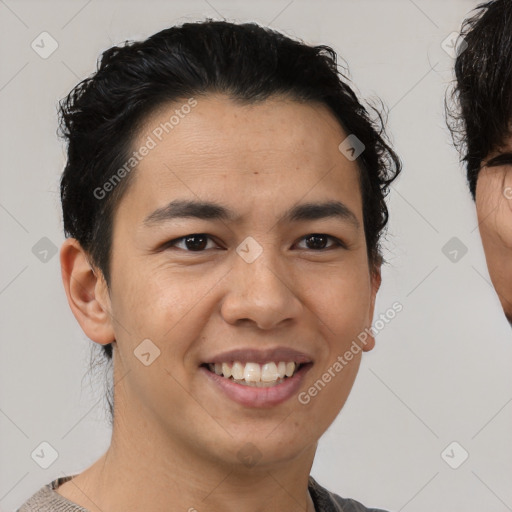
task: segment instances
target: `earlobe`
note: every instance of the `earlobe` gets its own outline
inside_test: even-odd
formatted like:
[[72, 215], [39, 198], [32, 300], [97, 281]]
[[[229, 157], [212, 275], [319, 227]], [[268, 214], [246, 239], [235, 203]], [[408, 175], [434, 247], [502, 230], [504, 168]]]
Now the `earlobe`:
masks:
[[367, 337], [364, 344], [363, 343], [362, 349], [364, 352], [368, 352], [374, 348], [375, 344], [375, 339], [371, 329], [374, 313], [376, 298], [377, 293], [380, 287], [382, 279], [381, 276], [381, 265], [377, 264], [373, 270], [372, 268], [371, 280], [371, 284], [370, 288], [371, 298], [368, 319], [369, 324], [366, 330]]
[[77, 240], [73, 238], [67, 238], [63, 244], [60, 251], [61, 274], [69, 305], [74, 315], [84, 332], [91, 340], [100, 344], [107, 344], [116, 340], [111, 320], [110, 304], [107, 287], [100, 271], [95, 272], [90, 264], [86, 253]]

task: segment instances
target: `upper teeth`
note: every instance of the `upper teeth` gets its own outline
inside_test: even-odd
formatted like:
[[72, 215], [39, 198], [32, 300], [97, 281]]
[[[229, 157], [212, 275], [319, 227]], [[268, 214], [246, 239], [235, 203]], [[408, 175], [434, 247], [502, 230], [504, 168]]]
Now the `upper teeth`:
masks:
[[248, 382], [272, 382], [285, 377], [291, 377], [299, 365], [294, 362], [269, 362], [262, 365], [257, 363], [249, 362], [244, 365], [240, 362], [236, 361], [232, 365], [228, 363], [221, 363], [209, 364], [209, 369], [218, 375], [222, 375], [227, 378], [231, 377], [235, 380], [244, 380]]

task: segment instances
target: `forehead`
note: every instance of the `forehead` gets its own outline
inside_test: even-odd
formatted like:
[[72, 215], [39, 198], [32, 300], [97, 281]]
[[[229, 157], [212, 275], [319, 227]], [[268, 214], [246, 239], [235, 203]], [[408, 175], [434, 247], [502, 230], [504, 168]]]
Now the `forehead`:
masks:
[[[160, 147], [174, 150], [174, 158], [189, 158], [192, 152], [197, 156], [218, 157], [229, 158], [242, 153], [281, 151], [290, 159], [298, 152], [315, 154], [317, 159], [323, 154], [328, 158], [328, 153], [332, 153], [345, 136], [338, 122], [326, 105], [316, 102], [300, 102], [284, 97], [272, 97], [266, 100], [250, 103], [232, 100], [222, 94], [211, 94], [194, 98], [195, 105], [188, 110], [189, 99], [164, 105], [147, 119], [139, 137], [139, 143], [147, 136], [151, 136]], [[150, 155], [156, 157], [161, 152], [157, 151]]]
[[152, 148], [140, 160], [136, 168], [134, 184], [127, 193], [144, 211], [167, 204], [173, 198], [213, 199], [222, 196], [226, 200], [244, 207], [263, 205], [267, 200], [275, 211], [279, 206], [278, 199], [287, 202], [296, 202], [303, 198], [315, 196], [344, 196], [356, 211], [360, 209], [358, 165], [344, 157], [337, 147], [347, 136], [332, 113], [325, 105], [314, 102], [300, 102], [280, 97], [274, 97], [261, 102], [250, 104], [236, 102], [223, 95], [211, 94], [164, 105], [146, 120], [133, 146], [135, 151], [145, 146]]

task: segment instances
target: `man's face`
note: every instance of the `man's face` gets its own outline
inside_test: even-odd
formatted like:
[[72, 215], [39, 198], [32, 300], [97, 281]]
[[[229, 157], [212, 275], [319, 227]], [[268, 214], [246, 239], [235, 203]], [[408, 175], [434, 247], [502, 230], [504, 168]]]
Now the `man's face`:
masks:
[[[132, 182], [115, 215], [112, 251], [110, 304], [118, 351], [115, 361], [117, 378], [121, 378], [123, 398], [115, 411], [127, 426], [143, 418], [144, 427], [186, 450], [211, 460], [240, 464], [246, 451], [258, 450], [259, 465], [287, 461], [314, 445], [338, 414], [351, 390], [360, 363], [361, 351], [338, 373], [331, 366], [348, 351], [361, 332], [371, 326], [375, 297], [380, 281], [379, 273], [372, 279], [367, 258], [358, 167], [337, 150], [346, 135], [325, 106], [272, 99], [253, 106], [240, 106], [220, 95], [197, 98], [197, 105], [158, 141], [153, 130], [168, 120], [180, 104], [168, 105], [148, 119], [133, 148], [138, 150], [151, 136], [157, 145], [140, 161]], [[240, 363], [250, 380], [263, 369], [267, 377], [275, 370], [271, 363], [265, 368], [245, 363], [285, 362], [306, 361], [295, 376], [268, 387], [247, 386], [210, 371], [208, 362]], [[222, 218], [203, 207], [203, 217], [172, 217], [171, 210], [153, 213], [177, 201], [213, 203], [232, 212], [233, 218]], [[342, 202], [337, 215], [324, 215], [322, 207], [294, 220], [283, 216], [292, 209], [308, 203]], [[299, 393], [307, 390], [331, 368], [330, 380], [306, 405], [298, 400]], [[277, 349], [291, 351], [268, 356], [262, 352]], [[141, 360], [152, 363], [146, 366], [134, 353], [148, 353]], [[235, 356], [222, 354], [235, 350], [242, 351]], [[153, 360], [156, 346], [161, 354]], [[372, 349], [372, 340], [363, 349]]]
[[[478, 177], [476, 191], [476, 205], [480, 232], [490, 276], [508, 320], [512, 325], [512, 164], [512, 155], [506, 156], [512, 149], [512, 140], [505, 147], [491, 153], [483, 164]], [[490, 165], [486, 165], [488, 161]]]

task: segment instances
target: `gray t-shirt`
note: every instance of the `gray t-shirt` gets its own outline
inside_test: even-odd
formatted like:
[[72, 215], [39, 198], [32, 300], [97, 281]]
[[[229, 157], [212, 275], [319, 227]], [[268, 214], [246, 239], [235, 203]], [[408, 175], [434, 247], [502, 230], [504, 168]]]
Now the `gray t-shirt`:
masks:
[[[59, 494], [55, 491], [60, 485], [77, 475], [72, 475], [59, 478], [44, 486], [27, 500], [16, 512], [89, 512], [88, 510], [72, 502]], [[309, 480], [308, 488], [315, 507], [315, 512], [386, 512], [380, 509], [369, 509], [365, 507], [360, 503], [354, 500], [342, 498], [335, 494], [328, 491], [319, 485], [310, 475]]]

